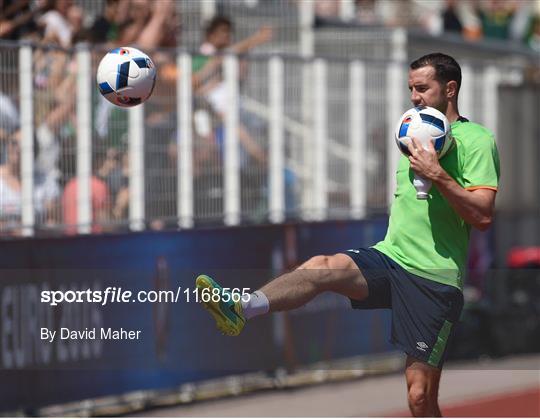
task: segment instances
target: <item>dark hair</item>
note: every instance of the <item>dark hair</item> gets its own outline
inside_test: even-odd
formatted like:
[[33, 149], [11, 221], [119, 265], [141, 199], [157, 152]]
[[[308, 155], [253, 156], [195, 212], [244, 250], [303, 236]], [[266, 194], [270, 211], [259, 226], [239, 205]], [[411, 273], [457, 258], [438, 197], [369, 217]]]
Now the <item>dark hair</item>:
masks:
[[427, 66], [432, 66], [435, 71], [435, 79], [440, 83], [446, 83], [450, 81], [456, 81], [457, 85], [457, 90], [459, 91], [461, 84], [462, 76], [460, 67], [456, 60], [451, 56], [440, 53], [433, 53], [423, 56], [414, 61], [410, 65], [410, 69], [415, 70]]
[[231, 20], [228, 18], [224, 16], [216, 16], [208, 22], [205, 28], [205, 36], [207, 37], [209, 36], [221, 26], [226, 26], [231, 30], [233, 29], [233, 25]]

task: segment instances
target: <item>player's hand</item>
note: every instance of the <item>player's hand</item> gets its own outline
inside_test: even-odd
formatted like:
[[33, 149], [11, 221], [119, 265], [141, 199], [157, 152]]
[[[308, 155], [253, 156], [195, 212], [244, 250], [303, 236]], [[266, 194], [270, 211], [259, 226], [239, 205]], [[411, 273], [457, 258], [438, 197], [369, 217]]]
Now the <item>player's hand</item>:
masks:
[[416, 139], [412, 137], [412, 141], [408, 143], [408, 148], [411, 155], [409, 156], [410, 166], [413, 171], [420, 176], [432, 180], [439, 176], [440, 172], [443, 170], [439, 163], [437, 154], [432, 143], [428, 141], [427, 149], [423, 147], [421, 143]]

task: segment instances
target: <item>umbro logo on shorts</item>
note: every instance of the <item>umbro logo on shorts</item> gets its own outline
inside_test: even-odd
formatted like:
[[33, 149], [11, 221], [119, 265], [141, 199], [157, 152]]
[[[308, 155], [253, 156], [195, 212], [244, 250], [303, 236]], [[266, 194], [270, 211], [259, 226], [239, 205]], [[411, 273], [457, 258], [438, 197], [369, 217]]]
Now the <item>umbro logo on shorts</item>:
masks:
[[424, 342], [419, 342], [415, 343], [417, 344], [417, 349], [422, 351], [425, 352], [428, 347], [428, 345]]

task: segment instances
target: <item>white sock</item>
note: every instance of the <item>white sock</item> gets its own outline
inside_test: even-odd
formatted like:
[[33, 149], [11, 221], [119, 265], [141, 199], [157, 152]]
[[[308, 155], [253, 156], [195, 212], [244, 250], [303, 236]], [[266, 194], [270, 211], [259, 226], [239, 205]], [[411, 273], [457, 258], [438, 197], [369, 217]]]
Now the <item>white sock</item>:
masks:
[[259, 290], [249, 295], [249, 299], [247, 301], [241, 300], [241, 305], [243, 310], [243, 314], [246, 319], [249, 319], [258, 315], [266, 314], [269, 310], [269, 301], [262, 291]]

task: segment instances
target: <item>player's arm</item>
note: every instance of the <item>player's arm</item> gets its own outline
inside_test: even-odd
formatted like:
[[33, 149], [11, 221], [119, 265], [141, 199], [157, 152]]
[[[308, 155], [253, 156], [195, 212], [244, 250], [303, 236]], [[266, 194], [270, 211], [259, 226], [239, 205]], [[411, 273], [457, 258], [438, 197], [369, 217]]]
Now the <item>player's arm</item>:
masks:
[[496, 192], [491, 189], [482, 189], [468, 190], [463, 188], [441, 168], [440, 171], [432, 180], [440, 192], [448, 201], [457, 213], [469, 224], [482, 231], [488, 229], [492, 222], [495, 198]]
[[490, 227], [493, 217], [494, 205], [496, 192], [494, 190], [485, 188], [470, 190], [465, 189], [458, 184], [453, 178], [449, 176], [439, 164], [436, 152], [430, 142], [426, 151], [419, 142], [413, 139], [412, 143], [408, 143], [411, 154], [409, 158], [412, 169], [419, 175], [431, 180], [440, 192], [448, 201], [461, 218], [469, 224], [478, 229], [483, 231]]

